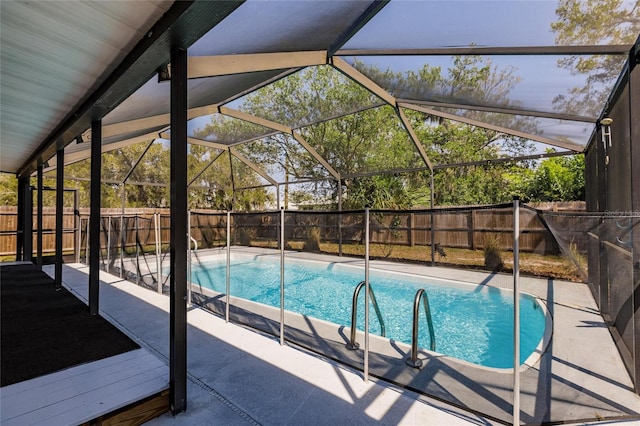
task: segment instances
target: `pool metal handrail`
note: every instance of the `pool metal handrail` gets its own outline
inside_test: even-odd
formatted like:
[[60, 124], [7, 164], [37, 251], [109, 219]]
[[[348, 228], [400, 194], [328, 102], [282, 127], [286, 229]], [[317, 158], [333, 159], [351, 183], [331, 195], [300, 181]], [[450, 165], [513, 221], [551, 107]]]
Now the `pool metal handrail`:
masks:
[[435, 351], [436, 349], [436, 344], [433, 323], [429, 305], [428, 297], [426, 293], [426, 290], [421, 288], [417, 292], [414, 300], [412, 326], [412, 335], [411, 356], [405, 359], [405, 363], [410, 366], [416, 368], [420, 368], [422, 365], [422, 360], [418, 358], [418, 321], [420, 301], [424, 301], [424, 308], [429, 330], [430, 338], [430, 350]]
[[[359, 345], [356, 341], [357, 306], [358, 296], [363, 286], [365, 286], [365, 281], [361, 281], [356, 287], [353, 294], [352, 311], [351, 325], [350, 342], [346, 344], [347, 349], [351, 350], [355, 350], [359, 348]], [[369, 286], [369, 294], [381, 327], [381, 336], [385, 338], [386, 332], [384, 321], [372, 288], [373, 287]]]

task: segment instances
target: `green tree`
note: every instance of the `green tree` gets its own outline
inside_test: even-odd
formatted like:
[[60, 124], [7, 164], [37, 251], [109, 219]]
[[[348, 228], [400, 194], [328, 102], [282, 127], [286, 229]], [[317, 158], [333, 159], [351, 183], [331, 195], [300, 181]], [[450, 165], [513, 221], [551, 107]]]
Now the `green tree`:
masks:
[[[563, 45], [633, 44], [640, 33], [640, 1], [608, 0], [560, 0], [556, 12], [558, 20], [551, 24], [551, 28], [556, 34], [556, 44]], [[555, 107], [560, 111], [595, 116], [599, 114], [611, 90], [610, 85], [617, 77], [625, 57], [610, 55], [571, 55], [557, 61], [560, 67], [570, 70], [573, 75], [587, 74], [586, 85], [572, 88], [567, 93], [557, 96], [554, 100]]]
[[524, 174], [513, 174], [505, 176], [511, 182], [510, 186], [513, 193], [520, 196], [526, 202], [545, 201], [581, 201], [585, 199], [585, 169], [584, 154], [577, 155], [548, 158], [540, 162], [536, 169]]
[[[508, 96], [520, 80], [514, 67], [498, 68], [488, 59], [477, 56], [462, 56], [453, 58], [451, 67], [445, 71], [438, 67], [425, 66], [417, 72], [395, 73], [388, 70], [383, 72], [356, 64], [361, 70], [383, 86], [393, 88], [393, 95], [418, 99], [442, 98], [447, 99], [460, 99], [479, 105], [499, 105], [514, 108], [521, 106]], [[486, 129], [407, 110], [408, 116], [432, 163], [437, 165], [476, 163], [508, 156], [524, 155], [532, 152], [531, 143], [525, 139]], [[437, 205], [464, 205], [502, 202], [511, 198], [503, 175], [507, 170], [526, 168], [528, 164], [505, 164], [458, 166], [438, 170], [434, 175], [435, 191], [434, 197]], [[529, 118], [505, 114], [492, 115], [479, 111], [459, 110], [455, 113], [478, 121], [487, 121], [506, 127], [532, 132], [536, 131], [535, 121]], [[422, 176], [421, 185], [429, 185]]]
[[362, 208], [368, 206], [374, 209], [407, 209], [418, 206], [429, 206], [430, 196], [428, 187], [422, 187], [411, 185], [412, 180], [406, 177], [397, 175], [379, 175], [354, 179], [348, 188], [348, 196], [343, 208], [350, 209]]
[[5, 173], [0, 173], [0, 205], [5, 206], [17, 206], [17, 191], [18, 187], [17, 180], [16, 176], [11, 174]]
[[[424, 166], [392, 107], [370, 108], [350, 115], [301, 128], [300, 132], [319, 154], [343, 176], [355, 176], [346, 180], [347, 187], [343, 206], [350, 208], [394, 206], [400, 208], [429, 205], [429, 177], [422, 173], [407, 176], [355, 177], [359, 174]], [[294, 127], [329, 116], [381, 102], [375, 96], [328, 67], [314, 67], [279, 81], [249, 96], [242, 107], [246, 112]], [[500, 70], [489, 61], [473, 56], [454, 58], [452, 67], [445, 73], [439, 68], [426, 65], [417, 72], [398, 73], [382, 71], [357, 62], [354, 66], [383, 86], [393, 88], [394, 95], [400, 96], [418, 93], [417, 97], [440, 93], [481, 102], [489, 101], [503, 105], [518, 106], [508, 101], [508, 95], [519, 80], [513, 68]], [[496, 132], [426, 116], [422, 114], [406, 111], [431, 160], [436, 164], [445, 164], [486, 160], [512, 154], [516, 155], [531, 152], [528, 141]], [[436, 203], [441, 204], [464, 204], [501, 201], [504, 197], [505, 185], [501, 178], [503, 171], [511, 166], [499, 166], [493, 170], [484, 167], [449, 169], [436, 174]], [[284, 134], [267, 138], [267, 143], [246, 145], [243, 152], [258, 163], [275, 166], [296, 179], [313, 178], [327, 175], [295, 140]], [[531, 121], [517, 117], [502, 117], [501, 125], [516, 125], [519, 129], [532, 130]], [[482, 119], [480, 112], [459, 112], [477, 119]], [[337, 195], [337, 182], [331, 183], [334, 200]], [[316, 194], [322, 199], [326, 194]]]

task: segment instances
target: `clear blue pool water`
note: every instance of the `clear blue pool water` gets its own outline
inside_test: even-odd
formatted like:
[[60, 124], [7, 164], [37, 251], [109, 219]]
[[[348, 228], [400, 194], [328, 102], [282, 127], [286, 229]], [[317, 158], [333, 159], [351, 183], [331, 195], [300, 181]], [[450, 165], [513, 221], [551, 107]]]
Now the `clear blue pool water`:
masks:
[[[387, 337], [410, 345], [413, 301], [418, 288], [425, 288], [429, 299], [435, 331], [437, 352], [484, 366], [510, 369], [513, 365], [513, 293], [486, 286], [469, 285], [388, 272], [371, 270], [370, 280], [385, 323]], [[287, 260], [285, 264], [285, 309], [345, 326], [350, 326], [353, 291], [358, 283], [364, 279], [364, 270], [339, 264]], [[280, 257], [241, 257], [234, 255], [231, 267], [230, 295], [276, 307], [280, 307]], [[532, 296], [521, 294], [521, 364], [529, 357], [543, 338], [545, 326], [544, 312]], [[226, 273], [226, 258], [192, 267], [192, 282], [221, 293], [225, 293]], [[419, 348], [429, 348], [429, 335], [424, 310], [420, 308]], [[358, 312], [358, 328], [364, 331], [364, 290], [360, 296]], [[370, 314], [370, 333], [380, 334], [380, 326], [372, 308]]]

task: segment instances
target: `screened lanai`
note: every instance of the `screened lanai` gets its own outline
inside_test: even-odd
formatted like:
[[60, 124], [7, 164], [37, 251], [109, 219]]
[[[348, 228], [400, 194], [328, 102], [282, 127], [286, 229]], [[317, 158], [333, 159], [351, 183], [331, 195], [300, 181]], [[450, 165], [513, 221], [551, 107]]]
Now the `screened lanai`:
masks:
[[[332, 152], [321, 154], [320, 141], [305, 139], [315, 125], [357, 113], [368, 119], [366, 111], [392, 108], [398, 117], [393, 125], [403, 128], [414, 153], [405, 163], [391, 164], [392, 172], [448, 166], [447, 158], [432, 163], [429, 153], [434, 148], [419, 140], [413, 127], [434, 118], [482, 127], [528, 141], [528, 149], [518, 154], [544, 156], [547, 148], [567, 153], [582, 152], [594, 130], [607, 98], [617, 79], [637, 34], [631, 26], [616, 37], [600, 37], [587, 46], [577, 36], [552, 30], [552, 25], [569, 25], [556, 16], [556, 3], [506, 5], [499, 3], [463, 3], [466, 15], [483, 18], [461, 23], [457, 7], [433, 2], [375, 4], [338, 2], [329, 7], [315, 3], [295, 5], [284, 2], [265, 4], [248, 2], [233, 12], [189, 48], [188, 94], [188, 143], [218, 150], [230, 150], [233, 157], [245, 160], [251, 144], [263, 144], [276, 136], [293, 138], [289, 143], [318, 163], [317, 171], [324, 179], [345, 180], [355, 174], [378, 171], [366, 169], [348, 170], [331, 163]], [[168, 68], [161, 70], [103, 118], [103, 151], [116, 149], [128, 144], [164, 140], [170, 136]], [[323, 94], [311, 82], [321, 73], [332, 86], [352, 89], [351, 98], [337, 99], [320, 111], [302, 111], [284, 103], [252, 113], [252, 98], [270, 96], [270, 83], [301, 79], [309, 83], [291, 96], [307, 99]], [[67, 147], [66, 164], [88, 157], [90, 144], [74, 144]], [[576, 72], [575, 65], [580, 59], [606, 64], [606, 76], [599, 67], [590, 72]], [[271, 170], [263, 183], [284, 183], [284, 176], [296, 176], [292, 171]], [[289, 42], [282, 46], [280, 16], [297, 17], [289, 22]], [[481, 163], [515, 156], [497, 142], [496, 158], [480, 158]], [[493, 80], [472, 81], [474, 71], [491, 72]], [[255, 33], [250, 36], [241, 24], [250, 15]], [[92, 140], [89, 127], [76, 135], [83, 141]], [[525, 25], [533, 16], [540, 21], [534, 25]], [[424, 26], [425, 15], [436, 24]], [[518, 37], [506, 37], [517, 27]], [[454, 41], [442, 35], [455, 33]], [[588, 99], [579, 98], [587, 89]], [[329, 18], [333, 12], [341, 19]], [[567, 102], [572, 95], [576, 102]]]
[[[163, 282], [172, 300], [172, 342], [173, 406], [176, 413], [184, 408], [186, 347], [184, 325], [191, 246], [187, 238], [173, 238], [193, 226], [193, 216], [209, 224], [224, 246], [227, 211], [244, 213], [246, 229], [264, 227], [275, 247], [282, 248], [290, 236], [278, 237], [279, 211], [305, 207], [342, 212], [362, 179], [374, 176], [399, 177], [402, 185], [417, 182], [415, 209], [439, 208], [434, 179], [447, 180], [443, 171], [506, 164], [536, 164], [542, 159], [606, 150], [611, 113], [636, 64], [640, 27], [640, 9], [636, 0], [597, 5], [566, 0], [557, 2], [385, 1], [151, 2], [138, 6], [127, 3], [132, 12], [147, 13], [145, 26], [120, 42], [107, 28], [95, 36], [120, 45], [121, 53], [102, 58], [79, 41], [91, 30], [86, 26], [43, 42], [27, 34], [34, 25], [49, 31], [69, 20], [70, 5], [60, 5], [53, 15], [50, 5], [4, 2], [2, 8], [2, 37], [2, 171], [18, 175], [23, 206], [19, 227], [29, 235], [32, 198], [25, 195], [30, 185], [82, 186], [93, 217], [101, 215], [100, 191], [122, 210], [121, 218], [107, 217], [103, 223], [84, 221], [84, 259], [94, 271], [90, 277], [90, 311], [97, 313], [97, 271], [106, 261], [97, 257], [104, 243], [87, 237], [126, 228], [125, 208], [145, 207], [135, 193], [152, 188], [154, 208], [171, 208], [170, 213], [146, 222], [158, 234], [170, 233], [170, 247], [158, 248], [159, 258], [145, 262], [158, 275], [153, 283]], [[349, 211], [350, 218], [332, 223], [342, 245], [343, 228], [351, 228], [355, 242], [364, 230], [364, 212]], [[463, 135], [479, 129], [484, 132], [469, 155], [460, 155], [453, 131]], [[85, 23], [95, 10], [113, 17], [115, 9], [82, 3], [72, 16]], [[425, 260], [433, 263], [438, 253], [433, 235], [434, 215], [422, 212], [431, 222], [418, 232], [431, 232]], [[317, 222], [312, 213], [291, 213], [292, 234]], [[587, 167], [587, 187], [609, 167], [609, 156]], [[31, 260], [33, 248], [31, 239], [17, 236], [19, 256]], [[88, 62], [110, 61], [104, 70], [81, 69], [82, 57]], [[453, 401], [504, 421], [489, 408]], [[44, 52], [66, 44], [75, 47], [56, 57]], [[510, 204], [495, 206], [495, 218], [510, 212]], [[570, 236], [560, 249], [570, 253], [575, 241]], [[203, 248], [205, 231], [199, 228], [197, 242]], [[476, 216], [468, 208], [450, 214]], [[370, 129], [362, 139], [353, 129]], [[399, 214], [378, 212], [380, 218], [387, 214], [392, 222]], [[67, 73], [72, 60], [78, 74]], [[588, 209], [605, 212], [603, 204]], [[143, 273], [135, 266], [135, 279]], [[82, 89], [73, 85], [82, 78]], [[428, 394], [442, 395], [430, 388]]]

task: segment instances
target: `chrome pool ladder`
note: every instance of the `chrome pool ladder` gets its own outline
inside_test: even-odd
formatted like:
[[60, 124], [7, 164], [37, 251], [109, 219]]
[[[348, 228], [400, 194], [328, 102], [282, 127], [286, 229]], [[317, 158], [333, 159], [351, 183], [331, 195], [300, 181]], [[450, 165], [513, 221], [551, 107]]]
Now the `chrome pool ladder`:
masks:
[[419, 289], [416, 294], [413, 307], [412, 332], [411, 356], [405, 359], [405, 363], [410, 366], [416, 368], [420, 368], [422, 365], [422, 360], [418, 358], [418, 322], [420, 302], [423, 301], [424, 308], [429, 330], [430, 340], [430, 350], [435, 351], [436, 347], [435, 335], [428, 297], [425, 289]]
[[[356, 341], [357, 308], [357, 303], [359, 294], [362, 288], [365, 284], [365, 281], [361, 281], [356, 287], [353, 295], [352, 310], [351, 325], [350, 342], [346, 344], [347, 349], [354, 350], [358, 349], [359, 345]], [[373, 287], [369, 286], [369, 294], [381, 327], [381, 336], [385, 337], [386, 333], [384, 321], [372, 288]]]

